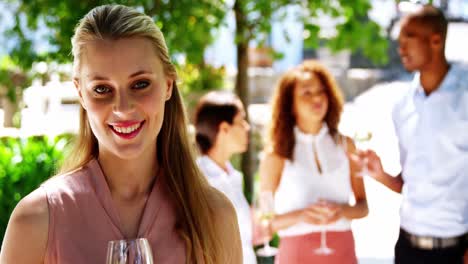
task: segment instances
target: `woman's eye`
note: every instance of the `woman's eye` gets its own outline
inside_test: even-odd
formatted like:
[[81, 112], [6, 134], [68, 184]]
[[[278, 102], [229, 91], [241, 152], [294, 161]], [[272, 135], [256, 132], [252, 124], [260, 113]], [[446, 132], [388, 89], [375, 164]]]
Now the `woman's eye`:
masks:
[[103, 85], [99, 85], [95, 87], [94, 90], [96, 93], [100, 94], [104, 94], [110, 92], [110, 88], [106, 86]]
[[137, 82], [133, 85], [134, 90], [135, 89], [143, 89], [149, 86], [150, 84], [150, 82], [148, 81], [139, 81]]

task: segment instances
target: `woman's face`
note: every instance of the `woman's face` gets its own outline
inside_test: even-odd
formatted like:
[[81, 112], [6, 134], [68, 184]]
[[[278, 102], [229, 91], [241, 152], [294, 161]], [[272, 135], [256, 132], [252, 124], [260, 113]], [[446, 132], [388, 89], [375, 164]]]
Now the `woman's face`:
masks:
[[248, 146], [248, 133], [250, 129], [250, 126], [246, 120], [246, 115], [244, 109], [240, 108], [239, 112], [235, 116], [231, 125], [226, 122], [227, 126], [226, 136], [226, 144], [227, 142], [232, 153], [242, 153], [246, 151]]
[[293, 92], [294, 110], [295, 115], [297, 120], [303, 120], [309, 122], [309, 121], [316, 122], [322, 122], [324, 119], [328, 109], [328, 99], [325, 88], [323, 84], [317, 76], [316, 74], [309, 73], [305, 72], [307, 73], [303, 73], [297, 82]]
[[155, 53], [153, 46], [149, 40], [142, 38], [127, 38], [116, 40], [95, 40], [85, 44], [81, 59], [79, 79], [75, 80], [75, 84], [79, 92], [81, 103], [86, 111], [90, 126], [98, 141], [99, 147], [99, 155], [114, 155], [122, 159], [145, 158], [141, 155], [156, 155], [156, 140], [162, 125], [164, 113], [165, 103], [171, 96], [173, 80], [166, 77], [163, 71], [162, 63]]

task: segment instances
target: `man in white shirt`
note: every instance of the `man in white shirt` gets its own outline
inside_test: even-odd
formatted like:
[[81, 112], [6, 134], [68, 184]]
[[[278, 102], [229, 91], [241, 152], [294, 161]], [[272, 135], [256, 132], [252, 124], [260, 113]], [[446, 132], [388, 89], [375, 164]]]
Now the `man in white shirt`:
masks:
[[448, 63], [445, 57], [445, 42], [448, 24], [442, 12], [433, 6], [427, 5], [402, 19], [399, 40], [399, 53], [403, 66], [409, 71], [417, 71], [408, 93], [395, 106], [393, 113], [393, 120], [399, 142], [400, 158], [402, 170], [400, 174], [394, 177], [384, 172], [380, 159], [372, 150], [360, 153], [361, 158], [368, 160], [367, 164], [370, 174], [377, 180], [395, 192], [401, 193], [403, 198], [400, 213], [400, 234], [395, 247], [395, 263], [463, 263], [463, 256], [467, 250], [468, 212], [468, 72], [459, 65]]

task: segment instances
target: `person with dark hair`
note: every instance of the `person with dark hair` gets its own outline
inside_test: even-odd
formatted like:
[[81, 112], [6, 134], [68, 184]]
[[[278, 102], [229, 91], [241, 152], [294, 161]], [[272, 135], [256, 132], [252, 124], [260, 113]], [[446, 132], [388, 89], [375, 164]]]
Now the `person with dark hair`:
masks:
[[246, 120], [246, 114], [242, 103], [238, 97], [230, 92], [224, 91], [213, 91], [203, 96], [199, 101], [195, 111], [194, 119], [194, 123], [196, 130], [196, 142], [202, 155], [198, 158], [197, 162], [201, 170], [205, 175], [212, 186], [224, 193], [233, 204], [237, 214], [243, 249], [244, 264], [256, 264], [256, 258], [253, 250], [252, 237], [252, 231], [253, 231], [250, 207], [243, 193], [243, 185], [241, 173], [234, 168], [230, 162], [231, 157], [235, 154], [246, 152], [248, 145], [248, 132], [250, 127]]
[[[353, 235], [351, 229], [351, 219], [361, 218], [367, 215], [368, 209], [363, 179], [352, 176], [357, 173], [348, 161], [347, 152], [355, 152], [355, 147], [351, 139], [340, 134], [338, 130], [338, 125], [343, 107], [343, 98], [340, 90], [330, 72], [317, 61], [307, 60], [283, 74], [275, 90], [272, 102], [272, 118], [269, 133], [269, 137], [260, 166], [261, 191], [270, 191], [274, 193], [276, 214], [272, 223], [273, 231], [277, 231], [280, 237], [279, 253], [276, 259], [277, 263], [299, 264], [306, 263], [357, 263]], [[335, 252], [329, 255], [318, 255], [316, 250], [321, 244], [322, 232], [326, 225], [327, 244]], [[349, 202], [355, 200], [354, 204]]]
[[234, 208], [225, 196], [210, 185], [197, 167], [189, 141], [184, 107], [176, 83], [177, 75], [162, 33], [150, 17], [132, 8], [120, 5], [106, 5], [93, 8], [79, 23], [72, 39], [74, 63], [74, 82], [80, 98], [80, 128], [75, 148], [67, 158], [60, 175], [53, 177], [19, 202], [11, 216], [0, 255], [0, 264], [69, 263], [105, 263], [108, 241], [146, 238], [154, 256], [154, 263], [168, 264], [197, 263], [215, 264], [224, 263], [238, 264], [242, 262], [241, 242]]
[[445, 41], [447, 33], [447, 21], [442, 11], [430, 5], [426, 5], [402, 18], [399, 39], [399, 53], [403, 66], [409, 71], [417, 71], [408, 93], [395, 105], [392, 115], [394, 125], [399, 144], [401, 173], [394, 177], [384, 171], [380, 159], [375, 152], [371, 150], [360, 153], [361, 162], [365, 158], [371, 176], [395, 192], [402, 194], [402, 202], [400, 210], [400, 233], [395, 248], [395, 263], [401, 264], [436, 263], [463, 263], [463, 256], [467, 248], [468, 212], [468, 72], [466, 68], [454, 63], [449, 63], [445, 56]]

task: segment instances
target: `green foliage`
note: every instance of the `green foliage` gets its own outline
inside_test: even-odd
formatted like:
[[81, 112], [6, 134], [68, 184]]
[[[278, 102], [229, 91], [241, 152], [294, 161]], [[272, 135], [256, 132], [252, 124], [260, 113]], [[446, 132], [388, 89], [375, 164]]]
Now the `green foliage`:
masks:
[[159, 27], [160, 26], [172, 54], [181, 53], [185, 54], [188, 62], [196, 64], [203, 64], [203, 55], [206, 47], [212, 43], [214, 39], [214, 30], [222, 25], [226, 13], [227, 7], [224, 1], [212, 0], [196, 1], [188, 0], [166, 1], [157, 0], [159, 1], [144, 1], [149, 3], [144, 6], [145, 13], [153, 17]]
[[197, 65], [188, 63], [183, 65], [179, 65], [178, 68], [179, 78], [181, 82], [179, 88], [185, 96], [193, 92], [206, 92], [210, 90], [225, 88], [224, 87], [225, 67], [219, 67], [219, 68], [209, 65]]
[[[334, 1], [308, 0], [304, 1], [300, 0], [287, 1], [281, 0], [259, 0], [255, 1], [247, 0], [237, 0], [234, 6], [237, 22], [237, 27], [243, 27], [237, 30], [236, 43], [249, 43], [250, 40], [255, 40], [261, 46], [265, 43], [271, 30], [272, 21], [281, 22], [285, 18], [288, 11], [287, 6], [298, 6], [299, 11], [295, 14], [296, 18], [304, 24], [304, 41], [305, 47], [317, 49], [321, 43], [324, 43], [334, 52], [345, 49], [351, 50], [353, 52], [362, 50], [364, 55], [377, 64], [383, 64], [387, 62], [388, 58], [387, 53], [388, 45], [385, 34], [378, 24], [369, 20], [368, 13], [371, 8], [370, 0], [340, 0]], [[325, 15], [336, 20], [336, 33], [333, 37], [325, 36], [321, 36], [321, 26], [319, 22]], [[287, 31], [282, 32], [288, 40]]]
[[[66, 1], [56, 0], [24, 1], [7, 0], [9, 5], [15, 10], [16, 24], [10, 31], [10, 36], [16, 38], [19, 43], [10, 54], [25, 69], [29, 69], [33, 61], [42, 60], [48, 61], [53, 60], [63, 63], [71, 61], [72, 57], [70, 56], [71, 44], [70, 40], [73, 34], [74, 29], [78, 22], [88, 11], [97, 6], [111, 3], [128, 5], [138, 8], [153, 18], [161, 29], [171, 50], [171, 54], [181, 53], [186, 54], [188, 60], [193, 63], [202, 63], [204, 48], [213, 41], [211, 30], [217, 28], [223, 21], [226, 8], [223, 1], [208, 0], [202, 1], [180, 0], [175, 1], [157, 0], [153, 1], [141, 0], [108, 0], [86, 1]], [[27, 32], [36, 30], [41, 24], [45, 25], [50, 32], [48, 39], [41, 41], [47, 41], [53, 49], [46, 54], [37, 54], [33, 48], [33, 36]]]
[[[2, 93], [6, 93], [7, 99], [8, 97], [11, 102], [16, 102], [16, 97], [15, 84], [13, 80], [12, 76], [14, 73], [19, 71], [18, 67], [9, 56], [5, 56], [1, 58], [0, 59], [0, 96]], [[6, 92], [1, 90], [6, 88]]]
[[236, 18], [237, 27], [236, 43], [247, 43], [251, 40], [254, 39], [260, 43], [260, 47], [264, 45], [272, 28], [272, 21], [276, 19], [280, 20], [284, 19], [286, 10], [285, 7], [291, 3], [291, 1], [279, 0], [236, 0], [233, 8]]
[[[308, 10], [302, 18], [306, 32], [305, 46], [311, 48], [316, 48], [323, 42], [333, 52], [337, 52], [344, 49], [350, 50], [352, 52], [362, 51], [364, 55], [375, 63], [382, 65], [388, 62], [388, 43], [385, 31], [375, 22], [369, 19], [368, 14], [371, 8], [370, 0], [355, 0], [351, 1], [347, 0], [330, 1], [308, 0], [307, 3]], [[320, 17], [326, 15], [334, 19], [336, 23], [336, 34], [332, 36], [321, 36], [321, 29], [318, 23]]]
[[22, 198], [38, 187], [43, 182], [56, 172], [56, 170], [63, 159], [65, 151], [73, 135], [66, 134], [53, 138], [45, 136], [37, 136], [25, 138], [0, 138], [0, 238], [3, 239], [5, 230], [11, 213], [18, 202]]
[[[71, 45], [70, 40], [77, 22], [92, 8], [99, 5], [112, 3], [129, 5], [138, 8], [153, 18], [164, 34], [172, 55], [179, 53], [185, 54], [190, 63], [199, 64], [203, 62], [203, 53], [207, 45], [213, 42], [213, 32], [223, 24], [224, 19], [230, 8], [234, 11], [238, 29], [235, 43], [247, 43], [254, 38], [262, 46], [266, 41], [271, 30], [273, 21], [281, 21], [286, 17], [287, 7], [295, 5], [300, 7], [301, 12], [296, 14], [298, 19], [304, 23], [306, 32], [305, 43], [307, 47], [317, 47], [320, 39], [319, 35], [320, 27], [317, 23], [317, 19], [325, 15], [336, 18], [341, 21], [337, 26], [337, 35], [327, 43], [333, 50], [348, 49], [354, 51], [360, 49], [375, 62], [384, 64], [386, 57], [386, 51], [387, 47], [384, 34], [377, 24], [368, 20], [367, 15], [371, 7], [369, 0], [342, 0], [332, 1], [310, 0], [303, 1], [297, 0], [290, 1], [282, 0], [236, 0], [233, 7], [228, 6], [226, 2], [221, 0], [206, 0], [202, 1], [182, 0], [173, 1], [161, 0], [152, 1], [142, 0], [108, 0], [86, 1], [66, 1], [54, 0], [26, 1], [6, 0], [15, 12], [16, 23], [9, 33], [11, 37], [17, 40], [18, 44], [10, 53], [15, 62], [24, 69], [28, 69], [34, 60], [55, 60], [59, 62], [68, 62], [72, 59], [70, 55]], [[33, 37], [29, 32], [37, 30], [41, 23], [45, 25], [50, 32], [48, 39], [44, 40], [49, 42], [52, 49], [48, 54], [39, 54], [34, 51]]]
[[[200, 97], [204, 94], [211, 90], [224, 89], [225, 87], [225, 68], [223, 67], [217, 68], [210, 65], [197, 65], [189, 63], [181, 65], [177, 65], [178, 75], [180, 82], [178, 83], [178, 87], [182, 94], [187, 109], [189, 114], [194, 112], [195, 107]], [[192, 119], [192, 116], [188, 117]]]
[[365, 56], [373, 61], [374, 63], [382, 65], [388, 62], [388, 43], [387, 39], [383, 37], [384, 34], [382, 29], [375, 22], [367, 20], [366, 22], [361, 22], [354, 20], [348, 20], [347, 22], [337, 26], [337, 30], [347, 33], [345, 34], [341, 34], [327, 41], [327, 44], [330, 49], [335, 52], [345, 49], [351, 50], [353, 52], [361, 50]]

